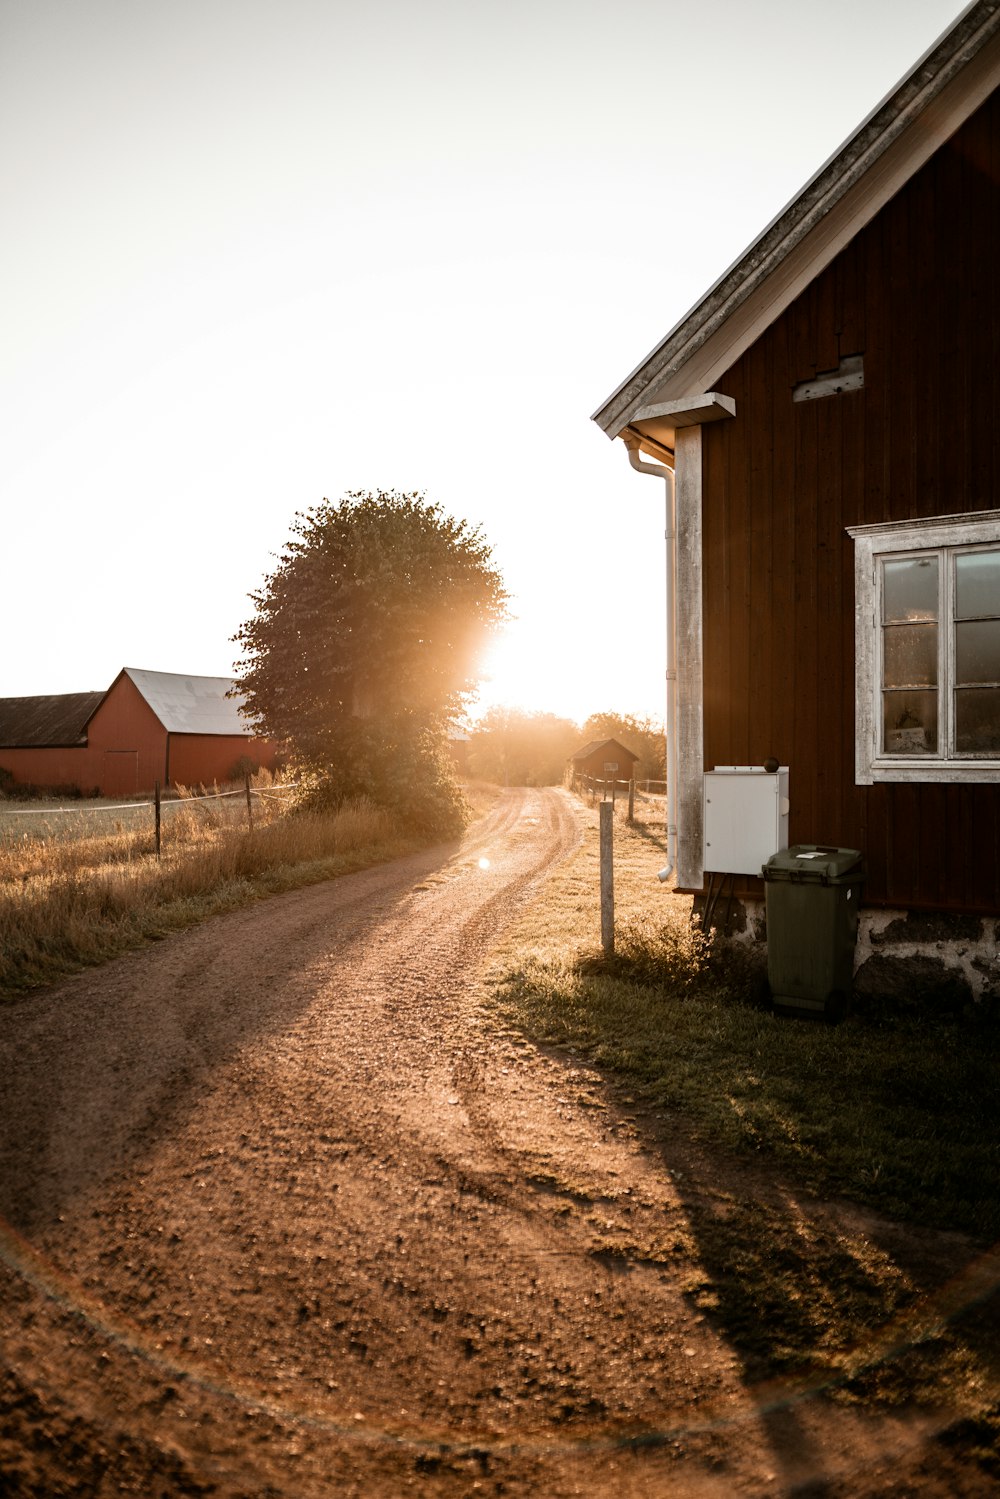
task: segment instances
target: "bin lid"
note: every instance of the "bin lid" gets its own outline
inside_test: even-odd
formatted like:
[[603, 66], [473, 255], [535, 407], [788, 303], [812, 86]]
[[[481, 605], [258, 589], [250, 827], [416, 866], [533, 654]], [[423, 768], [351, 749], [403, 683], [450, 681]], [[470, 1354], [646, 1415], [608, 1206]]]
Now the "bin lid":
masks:
[[859, 877], [862, 854], [859, 850], [811, 844], [798, 844], [777, 852], [769, 858], [762, 871], [764, 879], [791, 879], [829, 883]]

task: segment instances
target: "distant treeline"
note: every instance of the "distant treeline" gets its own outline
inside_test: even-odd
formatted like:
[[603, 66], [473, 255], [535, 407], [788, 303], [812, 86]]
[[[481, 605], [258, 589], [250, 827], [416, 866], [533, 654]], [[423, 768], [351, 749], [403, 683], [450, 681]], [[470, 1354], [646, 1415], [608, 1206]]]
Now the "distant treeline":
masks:
[[564, 780], [570, 758], [587, 743], [612, 738], [640, 757], [635, 768], [636, 781], [663, 780], [665, 773], [664, 727], [649, 718], [603, 711], [591, 715], [581, 727], [570, 720], [548, 713], [531, 713], [517, 709], [493, 708], [472, 728], [468, 756], [468, 772], [475, 778], [508, 785], [538, 785], [559, 784]]

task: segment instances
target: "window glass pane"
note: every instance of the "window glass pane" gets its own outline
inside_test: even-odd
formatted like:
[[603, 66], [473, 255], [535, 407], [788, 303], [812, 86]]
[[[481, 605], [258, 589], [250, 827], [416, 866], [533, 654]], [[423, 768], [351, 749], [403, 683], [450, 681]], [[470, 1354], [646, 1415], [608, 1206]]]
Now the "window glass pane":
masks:
[[919, 620], [936, 620], [938, 616], [938, 558], [933, 557], [886, 561], [883, 564], [883, 622], [905, 622]]
[[995, 549], [990, 551], [960, 553], [955, 556], [956, 618], [967, 618], [987, 616], [1000, 616], [1000, 550]]
[[883, 697], [883, 735], [884, 753], [892, 755], [914, 755], [935, 753], [937, 749], [937, 692], [884, 692]]
[[991, 620], [960, 623], [956, 624], [956, 685], [987, 683], [1000, 683], [1000, 620]]
[[937, 681], [937, 644], [938, 632], [935, 624], [900, 626], [888, 626], [883, 631], [883, 683], [884, 687], [933, 686]]
[[956, 713], [956, 749], [958, 753], [967, 755], [1000, 753], [1000, 688], [977, 688], [957, 691], [955, 695]]

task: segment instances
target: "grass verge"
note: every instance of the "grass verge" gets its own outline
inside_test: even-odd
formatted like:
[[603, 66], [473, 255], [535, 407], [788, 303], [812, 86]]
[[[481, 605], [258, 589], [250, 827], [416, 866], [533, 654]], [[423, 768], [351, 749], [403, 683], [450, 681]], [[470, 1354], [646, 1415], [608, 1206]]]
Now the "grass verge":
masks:
[[[986, 1017], [850, 1018], [837, 1028], [774, 1016], [768, 1004], [759, 963], [717, 952], [690, 923], [690, 902], [666, 892], [653, 877], [664, 860], [663, 838], [655, 827], [615, 822], [616, 953], [605, 959], [599, 948], [599, 862], [596, 809], [589, 810], [582, 846], [554, 873], [545, 893], [510, 934], [491, 976], [491, 1003], [500, 1018], [534, 1040], [566, 1049], [604, 1073], [610, 1099], [640, 1105], [668, 1163], [673, 1139], [685, 1137], [734, 1161], [767, 1166], [772, 1194], [716, 1191], [710, 1204], [697, 1192], [688, 1199], [689, 1252], [698, 1267], [687, 1294], [739, 1350], [753, 1378], [795, 1373], [855, 1398], [902, 1402], [975, 1392], [976, 1431], [1000, 1436], [995, 1257], [985, 1248], [1000, 1236], [1000, 1027]], [[873, 1238], [870, 1219], [845, 1213], [836, 1228], [795, 1206], [810, 1196], [852, 1200], [901, 1223], [961, 1231], [971, 1239], [956, 1241], [956, 1263], [977, 1267], [938, 1303], [926, 1299], [935, 1272], [920, 1261], [919, 1234], [911, 1233], [905, 1254], [891, 1233]]]

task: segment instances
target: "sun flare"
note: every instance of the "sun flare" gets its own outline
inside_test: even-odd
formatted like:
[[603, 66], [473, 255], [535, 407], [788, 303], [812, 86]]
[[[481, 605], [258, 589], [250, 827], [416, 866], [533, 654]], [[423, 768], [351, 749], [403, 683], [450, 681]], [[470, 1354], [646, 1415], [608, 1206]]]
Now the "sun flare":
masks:
[[518, 708], [531, 712], [552, 713], [581, 724], [593, 709], [593, 684], [589, 681], [586, 663], [582, 663], [551, 634], [520, 629], [515, 626], [507, 629], [490, 644], [482, 659], [482, 680], [473, 715], [477, 717], [495, 706]]

